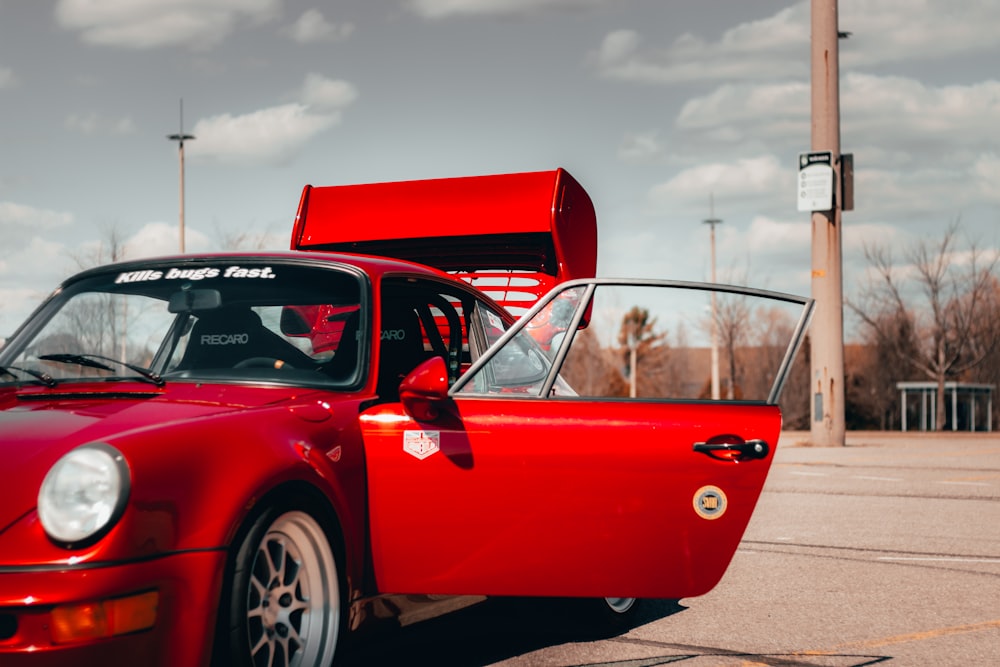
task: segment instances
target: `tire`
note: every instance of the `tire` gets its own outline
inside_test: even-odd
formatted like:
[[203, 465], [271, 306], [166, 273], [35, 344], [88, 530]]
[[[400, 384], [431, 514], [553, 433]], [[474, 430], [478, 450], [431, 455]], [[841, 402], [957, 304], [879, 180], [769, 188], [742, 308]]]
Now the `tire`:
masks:
[[221, 625], [219, 648], [228, 647], [228, 654], [216, 654], [216, 664], [249, 667], [263, 666], [274, 667], [329, 667], [333, 661], [340, 633], [342, 610], [337, 564], [323, 523], [312, 514], [293, 507], [272, 507], [256, 519], [235, 553], [223, 603], [227, 612]]
[[628, 616], [635, 607], [637, 602], [637, 598], [604, 598], [603, 600], [612, 616], [612, 618]]
[[568, 621], [573, 624], [574, 632], [584, 639], [598, 639], [616, 636], [630, 629], [635, 622], [642, 601], [635, 598], [583, 598], [569, 601], [571, 608]]

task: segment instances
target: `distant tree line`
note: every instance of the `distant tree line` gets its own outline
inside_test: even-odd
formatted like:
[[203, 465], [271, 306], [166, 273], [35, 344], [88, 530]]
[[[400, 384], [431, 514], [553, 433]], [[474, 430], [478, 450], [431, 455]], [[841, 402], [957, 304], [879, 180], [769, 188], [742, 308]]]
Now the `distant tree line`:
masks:
[[939, 431], [950, 427], [945, 388], [946, 382], [965, 382], [1000, 386], [1000, 282], [997, 269], [1000, 257], [996, 249], [985, 250], [972, 241], [959, 248], [959, 223], [950, 223], [940, 240], [916, 242], [902, 250], [903, 264], [897, 264], [891, 245], [874, 245], [864, 248], [870, 271], [857, 297], [846, 305], [861, 323], [862, 344], [845, 356], [847, 427], [855, 429], [898, 429], [901, 423], [899, 391], [894, 388], [899, 381], [929, 381], [935, 386], [935, 426]]
[[[957, 382], [991, 385], [1000, 390], [1000, 255], [995, 248], [986, 250], [970, 240], [960, 245], [958, 222], [949, 225], [940, 239], [920, 241], [898, 250], [889, 245], [869, 245], [864, 250], [869, 270], [854, 298], [845, 302], [845, 309], [857, 318], [859, 339], [845, 346], [845, 411], [848, 430], [899, 430], [902, 406], [897, 381], [923, 381], [934, 386], [934, 428], [952, 428], [946, 383]], [[693, 361], [707, 350], [687, 347], [685, 333], [657, 331], [655, 318], [642, 308], [634, 307], [623, 315], [616, 346], [602, 348], [587, 330], [580, 332], [562, 373], [582, 395], [694, 398], [710, 398], [711, 387], [705, 364]], [[766, 396], [766, 387], [757, 386], [770, 381], [794, 326], [781, 312], [751, 307], [738, 295], [719, 295], [715, 314], [722, 399], [739, 399]], [[787, 379], [780, 403], [786, 429], [809, 429], [811, 416], [810, 341], [807, 336]], [[898, 263], [893, 251], [900, 253], [902, 261]]]

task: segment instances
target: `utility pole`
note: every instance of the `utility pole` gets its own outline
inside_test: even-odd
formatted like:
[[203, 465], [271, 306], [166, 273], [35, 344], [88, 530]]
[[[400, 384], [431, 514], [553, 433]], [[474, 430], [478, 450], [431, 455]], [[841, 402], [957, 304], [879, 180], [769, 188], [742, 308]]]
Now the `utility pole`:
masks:
[[183, 98], [180, 101], [180, 132], [176, 134], [168, 135], [168, 139], [172, 141], [177, 141], [179, 146], [179, 153], [180, 175], [179, 181], [180, 185], [179, 204], [179, 246], [181, 254], [185, 253], [185, 174], [184, 151], [184, 141], [196, 139], [193, 135], [185, 134], [183, 128]]
[[841, 232], [842, 194], [839, 88], [838, 0], [811, 0], [811, 110], [812, 120], [811, 139], [813, 151], [829, 151], [832, 155], [834, 178], [833, 209], [812, 212], [812, 292], [816, 305], [810, 333], [811, 345], [811, 380], [812, 404], [811, 441], [817, 446], [843, 446], [845, 442], [845, 387], [843, 317], [842, 242]]
[[[712, 289], [710, 298], [711, 303], [711, 400], [720, 400], [720, 392], [718, 334], [717, 311], [717, 293]], [[722, 223], [721, 219], [714, 217], [714, 194], [710, 192], [710, 217], [704, 220], [702, 224], [708, 224], [710, 228], [710, 259], [711, 283], [716, 284], [716, 255], [715, 226]]]

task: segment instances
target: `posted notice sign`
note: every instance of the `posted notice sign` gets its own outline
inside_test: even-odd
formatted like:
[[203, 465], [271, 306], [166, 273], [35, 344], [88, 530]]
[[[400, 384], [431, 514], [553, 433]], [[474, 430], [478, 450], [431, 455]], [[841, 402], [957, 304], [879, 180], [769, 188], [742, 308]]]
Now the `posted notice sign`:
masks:
[[832, 161], [832, 152], [824, 152], [799, 153], [798, 194], [798, 211], [823, 211], [833, 209], [834, 179], [834, 173]]

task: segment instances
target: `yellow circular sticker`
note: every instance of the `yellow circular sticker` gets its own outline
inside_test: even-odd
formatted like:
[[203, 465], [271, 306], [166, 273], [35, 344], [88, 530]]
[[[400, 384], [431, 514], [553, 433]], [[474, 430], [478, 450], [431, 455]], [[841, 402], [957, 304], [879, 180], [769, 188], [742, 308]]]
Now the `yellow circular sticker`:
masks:
[[727, 508], [727, 498], [725, 493], [718, 487], [709, 485], [701, 487], [696, 493], [693, 500], [693, 507], [697, 514], [703, 518], [709, 520], [713, 520], [722, 516], [725, 512]]

